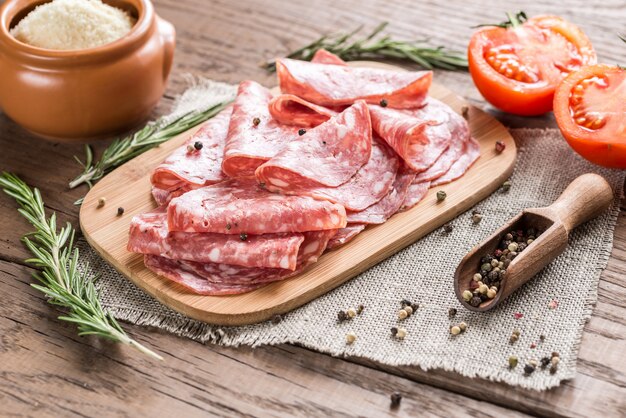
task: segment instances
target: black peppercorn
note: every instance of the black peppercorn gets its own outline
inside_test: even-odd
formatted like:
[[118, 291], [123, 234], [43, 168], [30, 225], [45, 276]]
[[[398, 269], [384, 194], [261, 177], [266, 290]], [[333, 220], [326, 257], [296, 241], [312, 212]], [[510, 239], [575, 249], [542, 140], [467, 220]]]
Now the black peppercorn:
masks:
[[253, 124], [254, 126], [258, 126], [259, 125], [261, 121], [260, 122], [260, 118], [256, 117], [254, 118], [253, 119]]
[[551, 366], [549, 370], [550, 374], [555, 374], [557, 371], [557, 367], [553, 365], [554, 366]]
[[499, 275], [500, 272], [492, 271], [488, 273], [488, 276], [489, 280], [494, 281], [498, 280], [500, 276]]
[[117, 212], [117, 216], [121, 216], [123, 215], [125, 211], [123, 207], [118, 207]]
[[457, 313], [457, 309], [455, 308], [449, 308], [449, 309], [448, 313], [449, 317], [454, 317]]
[[407, 299], [402, 299], [400, 303], [402, 308], [406, 307], [404, 306], [410, 306], [412, 302]]
[[443, 226], [444, 231], [447, 233], [451, 233], [453, 231], [453, 227], [454, 228], [452, 224], [448, 223]]
[[411, 308], [412, 308], [413, 312], [416, 312], [419, 307], [419, 304], [415, 303], [411, 303], [413, 304], [410, 304]]
[[281, 322], [282, 320], [282, 316], [278, 314], [277, 314], [272, 317], [272, 322], [273, 324], [277, 324]]
[[535, 367], [534, 366], [530, 364], [526, 364], [524, 367], [524, 372], [526, 375], [530, 375], [531, 374], [535, 371]]
[[483, 257], [482, 257], [480, 261], [481, 265], [482, 264], [492, 263], [490, 262], [495, 258], [491, 255], [487, 255]]
[[360, 315], [364, 309], [364, 305], [361, 304], [357, 306], [356, 313]]
[[388, 103], [386, 99], [382, 99], [380, 102], [380, 106], [383, 107], [387, 107]]
[[246, 233], [241, 233], [240, 236], [239, 235], [241, 241], [246, 241], [248, 236], [247, 235]]
[[482, 299], [478, 296], [473, 296], [470, 300], [470, 305], [474, 307], [478, 307], [482, 302]]
[[395, 408], [399, 407], [400, 404], [402, 399], [402, 395], [398, 392], [393, 392], [390, 397], [391, 401], [391, 408]]
[[397, 327], [393, 327], [392, 326], [391, 331], [392, 336], [396, 336], [398, 332], [398, 328]]
[[306, 133], [306, 129], [301, 128], [301, 129], [298, 130], [298, 134], [301, 136], [305, 134]]
[[341, 310], [337, 314], [339, 322], [343, 322], [344, 321], [348, 318], [346, 312]]
[[203, 147], [203, 143], [199, 141], [196, 141], [194, 144], [194, 148], [197, 150], [201, 150]]
[[544, 369], [551, 363], [551, 359], [548, 357], [544, 357], [540, 360], [541, 368]]

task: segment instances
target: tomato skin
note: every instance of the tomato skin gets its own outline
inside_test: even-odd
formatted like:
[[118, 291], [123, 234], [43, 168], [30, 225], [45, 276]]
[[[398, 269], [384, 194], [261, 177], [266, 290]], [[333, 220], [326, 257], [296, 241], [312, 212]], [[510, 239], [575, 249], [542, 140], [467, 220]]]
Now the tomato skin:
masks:
[[469, 70], [475, 85], [485, 99], [498, 109], [510, 113], [523, 116], [534, 116], [543, 114], [552, 110], [554, 92], [560, 79], [542, 80], [532, 83], [527, 83], [508, 78], [497, 71], [487, 62], [484, 55], [486, 48], [493, 45], [497, 46], [497, 41], [508, 38], [515, 31], [530, 31], [534, 29], [549, 30], [562, 36], [574, 45], [582, 57], [584, 64], [592, 64], [596, 62], [596, 56], [589, 40], [583, 32], [576, 26], [556, 16], [538, 16], [530, 19], [521, 26], [517, 28], [485, 27], [478, 30], [472, 36], [468, 49], [468, 56]]
[[626, 80], [626, 71], [612, 65], [599, 64], [584, 67], [577, 71], [572, 73], [559, 84], [554, 97], [554, 113], [560, 131], [569, 144], [576, 152], [589, 161], [595, 164], [609, 168], [626, 169], [626, 131], [617, 132], [600, 129], [595, 131], [579, 126], [575, 121], [570, 109], [570, 94], [573, 88], [581, 81], [594, 76], [605, 76], [609, 74], [620, 74]]

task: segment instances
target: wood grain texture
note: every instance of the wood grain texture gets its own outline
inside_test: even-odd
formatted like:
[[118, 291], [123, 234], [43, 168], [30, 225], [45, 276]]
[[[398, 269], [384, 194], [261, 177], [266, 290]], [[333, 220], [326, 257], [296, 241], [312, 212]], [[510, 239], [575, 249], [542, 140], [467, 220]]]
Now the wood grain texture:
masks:
[[[538, 393], [440, 371], [425, 372], [416, 367], [392, 368], [360, 359], [338, 359], [293, 346], [230, 349], [205, 345], [145, 328], [123, 324], [135, 338], [167, 356], [165, 363], [153, 362], [128, 349], [77, 337], [74, 328], [55, 319], [61, 313], [47, 305], [41, 295], [28, 286], [32, 270], [21, 265], [28, 255], [18, 237], [31, 229], [16, 212], [13, 200], [0, 196], [0, 335], [0, 416], [232, 416], [347, 415], [436, 416], [515, 416], [517, 410], [536, 416], [563, 417], [623, 416], [626, 406], [626, 363], [623, 356], [626, 338], [626, 215], [622, 209], [615, 232], [613, 252], [600, 281], [597, 306], [583, 333], [576, 378], [550, 391]], [[384, 1], [255, 1], [155, 0], [156, 11], [177, 26], [178, 44], [170, 86], [154, 116], [168, 111], [174, 97], [186, 87], [185, 72], [233, 83], [248, 77], [271, 87], [274, 77], [257, 67], [258, 60], [280, 55], [329, 31], [348, 30], [361, 24], [370, 29], [382, 20], [391, 21], [390, 31], [403, 39], [429, 36], [433, 43], [464, 49], [474, 24], [503, 20], [504, 12], [519, 9], [521, 5], [510, 0], [450, 1], [445, 2], [398, 0], [392, 3]], [[0, 169], [14, 171], [41, 190], [49, 207], [78, 227], [78, 208], [71, 203], [85, 193], [84, 189], [68, 191], [66, 184], [79, 171], [71, 155], [82, 155], [82, 147], [44, 143], [25, 132], [0, 113]], [[626, 13], [623, 0], [571, 0], [560, 2], [541, 0], [522, 5], [528, 14], [557, 13], [581, 26], [589, 35], [602, 61], [626, 63], [626, 50], [615, 34], [623, 29]], [[467, 73], [436, 72], [435, 80], [483, 108], [510, 127], [555, 127], [552, 115], [524, 119], [495, 111], [480, 98]], [[388, 395], [395, 389], [406, 395], [398, 411], [388, 410]], [[97, 143], [96, 152], [101, 151], [106, 143]], [[365, 410], [359, 405], [376, 406]]]
[[[143, 256], [127, 250], [129, 224], [133, 216], [153, 209], [157, 206], [150, 194], [151, 187], [150, 176], [155, 167], [176, 148], [188, 140], [191, 133], [184, 133], [173, 140], [134, 159], [102, 179], [86, 196], [80, 212], [81, 229], [92, 247], [119, 271], [148, 293], [164, 304], [195, 319], [219, 325], [239, 325], [262, 322], [277, 314], [285, 313], [322, 295], [409, 245], [470, 208], [497, 189], [510, 176], [515, 162], [516, 148], [514, 140], [503, 126], [492, 117], [473, 106], [468, 113], [471, 134], [480, 144], [481, 156], [462, 178], [444, 186], [449, 196], [444, 202], [437, 202], [436, 196], [437, 188], [431, 189], [423, 201], [410, 210], [395, 215], [384, 224], [370, 227], [345, 246], [325, 254], [317, 262], [296, 276], [244, 294], [225, 296], [205, 296], [193, 294], [178, 284], [159, 276], [144, 266]], [[432, 96], [446, 103], [459, 113], [466, 102], [441, 85], [434, 85], [430, 92]], [[507, 144], [504, 152], [496, 153], [494, 143], [499, 140]], [[381, 64], [362, 62], [353, 66], [392, 67]], [[100, 209], [98, 202], [101, 197], [106, 198], [107, 205]], [[126, 208], [123, 216], [116, 216], [117, 207]]]

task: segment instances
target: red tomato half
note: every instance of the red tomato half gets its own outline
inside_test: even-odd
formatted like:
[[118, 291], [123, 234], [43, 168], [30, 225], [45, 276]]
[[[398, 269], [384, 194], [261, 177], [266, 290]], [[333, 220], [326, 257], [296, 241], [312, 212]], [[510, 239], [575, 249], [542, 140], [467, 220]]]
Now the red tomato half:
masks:
[[589, 161], [606, 167], [626, 169], [626, 71], [616, 66], [600, 64], [584, 67], [580, 70], [569, 75], [558, 87], [554, 99], [554, 113], [559, 127], [563, 135], [573, 149]]
[[551, 110], [554, 92], [560, 81], [570, 73], [579, 69], [584, 65], [595, 64], [596, 56], [590, 41], [578, 27], [556, 16], [540, 16], [529, 19], [521, 25], [506, 28], [491, 26], [480, 29], [473, 34], [469, 46], [468, 53], [469, 69], [476, 86], [483, 96], [494, 106], [506, 112], [526, 116], [543, 114]]

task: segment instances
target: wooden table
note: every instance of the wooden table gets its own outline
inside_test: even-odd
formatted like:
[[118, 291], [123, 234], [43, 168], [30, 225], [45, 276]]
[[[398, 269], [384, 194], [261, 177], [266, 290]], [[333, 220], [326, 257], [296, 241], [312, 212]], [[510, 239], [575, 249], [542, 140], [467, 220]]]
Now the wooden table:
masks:
[[[131, 335], [166, 357], [158, 363], [132, 350], [93, 339], [77, 337], [74, 327], [56, 319], [60, 312], [46, 303], [42, 295], [29, 286], [33, 270], [22, 262], [28, 255], [18, 238], [30, 228], [16, 212], [14, 202], [3, 195], [0, 206], [0, 415], [75, 416], [261, 416], [342, 416], [363, 415], [521, 416], [526, 414], [550, 416], [623, 416], [626, 410], [626, 362], [624, 358], [626, 327], [626, 217], [621, 212], [616, 230], [612, 256], [600, 282], [597, 307], [585, 329], [576, 378], [551, 391], [537, 393], [439, 371], [426, 372], [413, 367], [390, 367], [355, 358], [339, 359], [290, 345], [252, 349], [208, 346], [154, 330], [125, 325]], [[467, 2], [357, 1], [247, 1], [155, 0], [158, 13], [175, 24], [178, 32], [177, 54], [169, 88], [154, 116], [168, 110], [175, 95], [186, 87], [186, 72], [233, 83], [250, 78], [271, 86], [275, 79], [257, 66], [260, 59], [282, 54], [326, 32], [351, 29], [361, 24], [372, 27], [382, 20], [390, 20], [392, 33], [405, 38], [428, 36], [432, 42], [464, 50], [474, 24], [501, 21], [506, 10], [515, 11], [519, 4], [512, 1], [482, 0], [479, 5]], [[67, 183], [79, 170], [71, 156], [82, 155], [82, 147], [47, 143], [33, 137], [0, 113], [0, 169], [15, 172], [41, 190], [49, 208], [76, 225], [78, 210], [72, 203], [86, 190], [68, 190]], [[530, 14], [557, 13], [579, 24], [590, 35], [601, 61], [626, 63], [626, 48], [614, 34], [625, 27], [626, 7], [623, 0], [576, 0], [560, 5], [545, 3], [525, 10]], [[482, 107], [486, 106], [466, 73], [437, 73], [435, 77]], [[493, 113], [509, 126], [554, 127], [553, 116], [526, 119]], [[405, 397], [399, 410], [389, 410], [389, 394], [399, 390]]]

